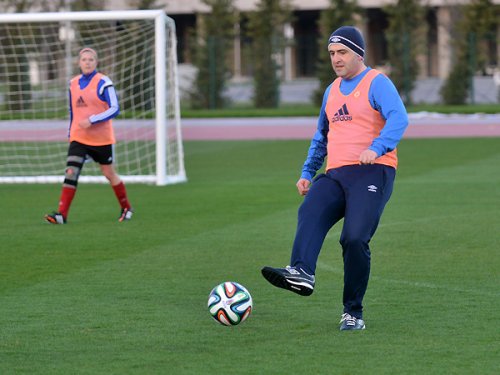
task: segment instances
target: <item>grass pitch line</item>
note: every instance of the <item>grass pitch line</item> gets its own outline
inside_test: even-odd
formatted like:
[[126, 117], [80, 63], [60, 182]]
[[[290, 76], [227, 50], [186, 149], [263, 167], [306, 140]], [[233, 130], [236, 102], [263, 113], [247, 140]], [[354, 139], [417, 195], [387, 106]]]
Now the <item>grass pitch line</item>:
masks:
[[[447, 286], [426, 282], [416, 282], [405, 280], [390, 279], [378, 276], [371, 275], [370, 280], [391, 284], [409, 286], [416, 288], [423, 289], [443, 290], [448, 292], [463, 293], [479, 295], [489, 297], [500, 297], [500, 293], [490, 292], [481, 290], [473, 289], [458, 288], [454, 287]], [[343, 270], [337, 267], [333, 267], [319, 261], [317, 265], [320, 269], [336, 274], [343, 275]]]

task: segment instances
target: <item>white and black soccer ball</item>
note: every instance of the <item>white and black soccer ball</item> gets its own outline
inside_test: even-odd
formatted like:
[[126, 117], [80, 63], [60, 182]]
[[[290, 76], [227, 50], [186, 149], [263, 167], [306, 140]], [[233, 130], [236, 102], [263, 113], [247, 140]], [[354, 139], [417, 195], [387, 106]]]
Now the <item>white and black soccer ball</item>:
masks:
[[222, 283], [213, 288], [209, 295], [208, 304], [208, 309], [211, 316], [219, 323], [226, 326], [232, 326], [237, 325], [246, 320], [251, 313], [253, 308], [253, 303], [252, 298], [248, 290], [243, 286], [235, 282], [228, 281], [223, 283]]

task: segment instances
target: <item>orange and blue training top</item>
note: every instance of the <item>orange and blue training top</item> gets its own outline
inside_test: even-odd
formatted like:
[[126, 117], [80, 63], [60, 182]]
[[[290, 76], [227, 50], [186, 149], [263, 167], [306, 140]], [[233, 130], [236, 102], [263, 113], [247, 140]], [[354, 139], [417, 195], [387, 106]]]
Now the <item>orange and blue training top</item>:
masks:
[[[116, 143], [111, 119], [115, 117], [119, 114], [119, 106], [117, 96], [111, 80], [106, 76], [95, 71], [88, 75], [81, 74], [70, 81], [69, 95], [70, 111], [70, 117], [69, 140], [74, 141], [93, 146], [100, 146], [112, 144]], [[84, 119], [89, 119], [91, 124], [89, 128], [83, 129], [77, 124]]]
[[301, 178], [311, 180], [322, 166], [327, 156], [326, 170], [343, 166], [359, 164], [359, 157], [362, 151], [370, 149], [377, 153], [378, 157], [374, 163], [387, 165], [396, 168], [397, 164], [396, 147], [401, 139], [408, 124], [408, 116], [399, 94], [390, 79], [376, 70], [368, 68], [352, 79], [337, 78], [325, 91], [316, 132], [311, 142], [307, 158], [302, 169]]

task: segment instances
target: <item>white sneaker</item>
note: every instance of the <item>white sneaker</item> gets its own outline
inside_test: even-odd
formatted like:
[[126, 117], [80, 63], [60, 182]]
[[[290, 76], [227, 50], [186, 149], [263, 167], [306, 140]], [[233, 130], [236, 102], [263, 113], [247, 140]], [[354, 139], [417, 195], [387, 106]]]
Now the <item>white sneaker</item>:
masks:
[[133, 210], [132, 209], [122, 208], [118, 221], [121, 222], [131, 220], [133, 214]]
[[340, 330], [362, 330], [366, 329], [364, 320], [362, 319], [357, 318], [347, 313], [343, 313], [340, 322]]

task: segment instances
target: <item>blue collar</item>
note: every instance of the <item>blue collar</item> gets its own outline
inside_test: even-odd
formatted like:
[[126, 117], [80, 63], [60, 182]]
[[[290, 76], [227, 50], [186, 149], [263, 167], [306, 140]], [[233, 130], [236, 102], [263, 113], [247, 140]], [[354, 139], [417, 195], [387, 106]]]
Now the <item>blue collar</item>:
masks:
[[82, 74], [79, 80], [79, 84], [81, 89], [84, 89], [89, 84], [93, 77], [97, 74], [97, 70], [94, 70], [93, 72], [87, 75], [86, 75], [82, 73]]
[[94, 70], [93, 72], [87, 75], [86, 75], [82, 73], [82, 78], [87, 79], [85, 80], [90, 80], [97, 74], [97, 70]]

